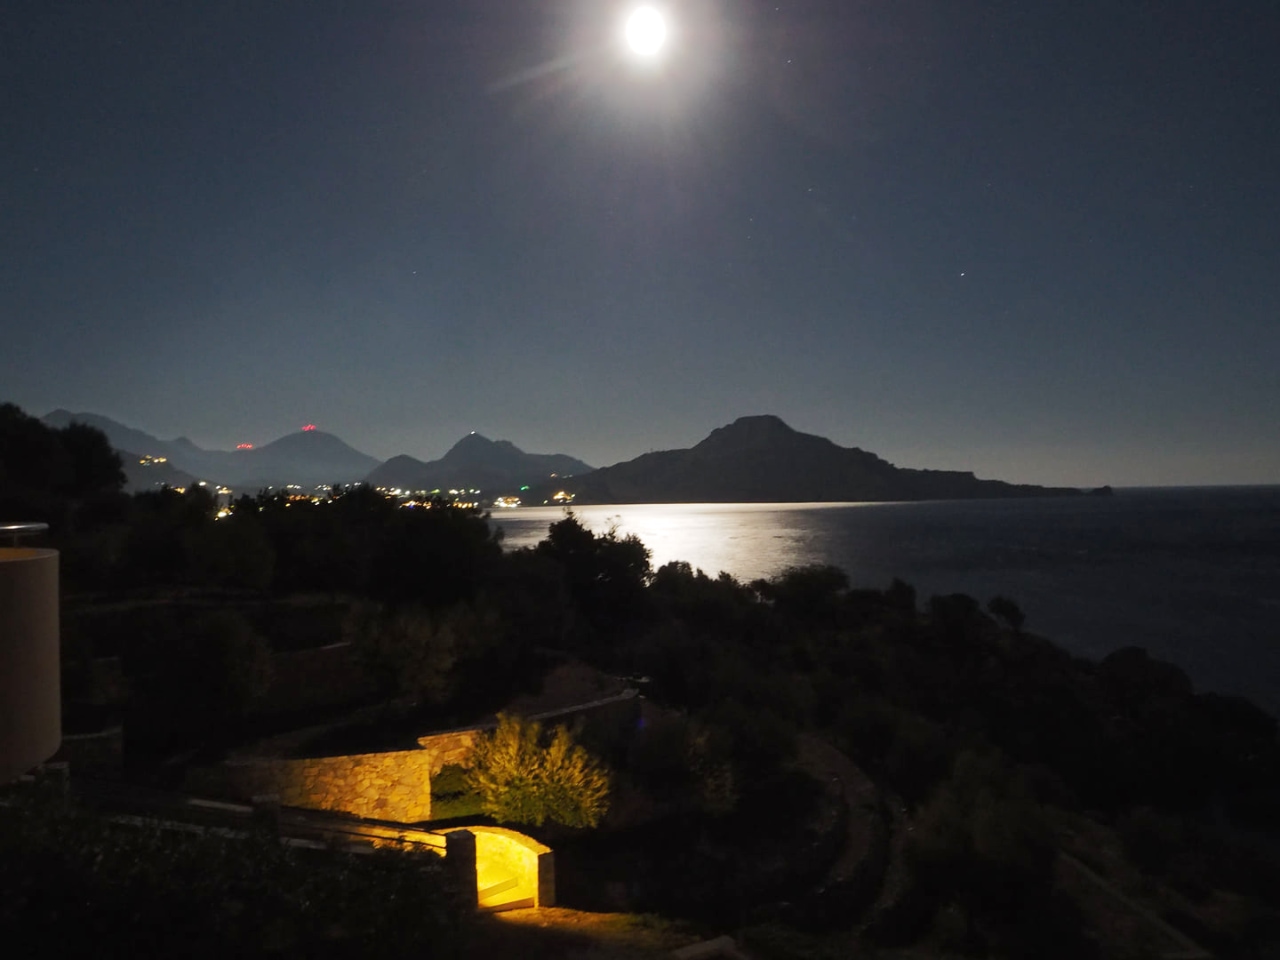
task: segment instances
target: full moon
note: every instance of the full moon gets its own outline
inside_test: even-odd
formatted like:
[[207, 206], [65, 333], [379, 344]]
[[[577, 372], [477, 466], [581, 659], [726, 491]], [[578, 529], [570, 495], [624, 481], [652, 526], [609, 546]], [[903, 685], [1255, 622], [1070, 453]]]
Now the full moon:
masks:
[[645, 6], [636, 9], [628, 17], [625, 26], [625, 36], [627, 44], [632, 51], [639, 56], [650, 57], [656, 55], [663, 47], [667, 38], [667, 25], [661, 13], [653, 7]]

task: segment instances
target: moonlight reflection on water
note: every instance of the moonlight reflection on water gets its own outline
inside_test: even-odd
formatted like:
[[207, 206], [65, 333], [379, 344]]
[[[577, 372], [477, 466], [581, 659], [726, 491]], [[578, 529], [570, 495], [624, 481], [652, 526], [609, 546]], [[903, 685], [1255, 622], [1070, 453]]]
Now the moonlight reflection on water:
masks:
[[[1028, 615], [1027, 628], [1052, 639], [1075, 654], [1098, 658], [1122, 646], [1139, 646], [1186, 669], [1200, 688], [1245, 695], [1274, 713], [1280, 713], [1280, 645], [1274, 628], [1280, 604], [1280, 487], [1128, 490], [1114, 496], [875, 504], [665, 504], [582, 506], [573, 511], [583, 524], [600, 534], [615, 524], [619, 535], [636, 534], [650, 550], [653, 567], [678, 559], [715, 577], [722, 569], [745, 582], [804, 564], [832, 564], [846, 571], [853, 586], [885, 588], [896, 576], [916, 586], [922, 605], [931, 594], [968, 593], [983, 603], [999, 593], [1014, 599]], [[504, 530], [506, 549], [536, 545], [566, 510], [548, 507], [494, 512], [494, 523]]]
[[[573, 513], [582, 524], [600, 534], [615, 526], [620, 536], [635, 534], [650, 550], [653, 569], [672, 561], [684, 561], [714, 577], [724, 570], [744, 581], [771, 576], [789, 567], [814, 562], [835, 562], [828, 558], [831, 524], [824, 522], [830, 511], [884, 508], [887, 504], [652, 504], [574, 507]], [[505, 532], [504, 545], [510, 549], [534, 545], [546, 536], [549, 525], [567, 515], [563, 508], [538, 507], [493, 516]]]

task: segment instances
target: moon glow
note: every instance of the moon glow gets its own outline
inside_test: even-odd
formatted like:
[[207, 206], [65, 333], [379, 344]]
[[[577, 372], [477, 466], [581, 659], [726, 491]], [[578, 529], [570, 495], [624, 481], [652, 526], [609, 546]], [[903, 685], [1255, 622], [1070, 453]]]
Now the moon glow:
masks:
[[652, 57], [658, 54], [665, 44], [668, 31], [666, 22], [661, 13], [651, 6], [643, 6], [636, 9], [628, 16], [624, 30], [626, 42], [631, 51], [640, 57]]

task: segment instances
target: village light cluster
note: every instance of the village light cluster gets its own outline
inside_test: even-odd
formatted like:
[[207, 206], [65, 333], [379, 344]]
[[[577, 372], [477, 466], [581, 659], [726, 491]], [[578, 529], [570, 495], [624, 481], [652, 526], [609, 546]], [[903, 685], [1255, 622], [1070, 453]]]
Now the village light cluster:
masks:
[[[388, 499], [397, 501], [400, 507], [410, 509], [427, 509], [445, 506], [466, 509], [490, 507], [501, 510], [515, 509], [527, 505], [520, 495], [500, 495], [488, 500], [482, 498], [482, 489], [465, 487], [424, 489], [378, 486], [373, 489]], [[265, 493], [284, 500], [286, 506], [302, 503], [319, 504], [331, 502], [359, 484], [318, 484], [310, 492], [299, 484], [286, 484], [280, 487], [266, 486], [255, 492]], [[195, 485], [213, 490], [220, 499], [216, 519], [225, 519], [234, 513], [234, 500], [238, 491], [231, 486], [200, 480]], [[568, 505], [575, 501], [576, 493], [561, 489], [540, 502], [544, 505]], [[152, 467], [168, 464], [170, 460], [165, 456], [147, 455], [138, 458], [139, 466]], [[159, 489], [170, 489], [179, 494], [187, 493], [188, 485], [173, 485], [164, 480], [156, 480], [154, 486]], [[252, 449], [253, 444], [243, 443], [236, 447], [241, 450]], [[528, 483], [519, 487], [521, 493], [531, 490]], [[309, 432], [315, 429], [310, 423], [302, 431]], [[553, 480], [560, 476], [552, 472], [548, 477]], [[240, 489], [241, 494], [252, 492]]]

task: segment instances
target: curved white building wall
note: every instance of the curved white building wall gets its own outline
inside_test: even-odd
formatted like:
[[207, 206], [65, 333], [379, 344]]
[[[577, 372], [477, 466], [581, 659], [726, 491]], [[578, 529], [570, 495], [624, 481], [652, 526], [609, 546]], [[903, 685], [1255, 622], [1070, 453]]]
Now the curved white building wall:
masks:
[[0, 548], [0, 783], [8, 782], [48, 759], [59, 749], [61, 738], [58, 552], [46, 549]]

